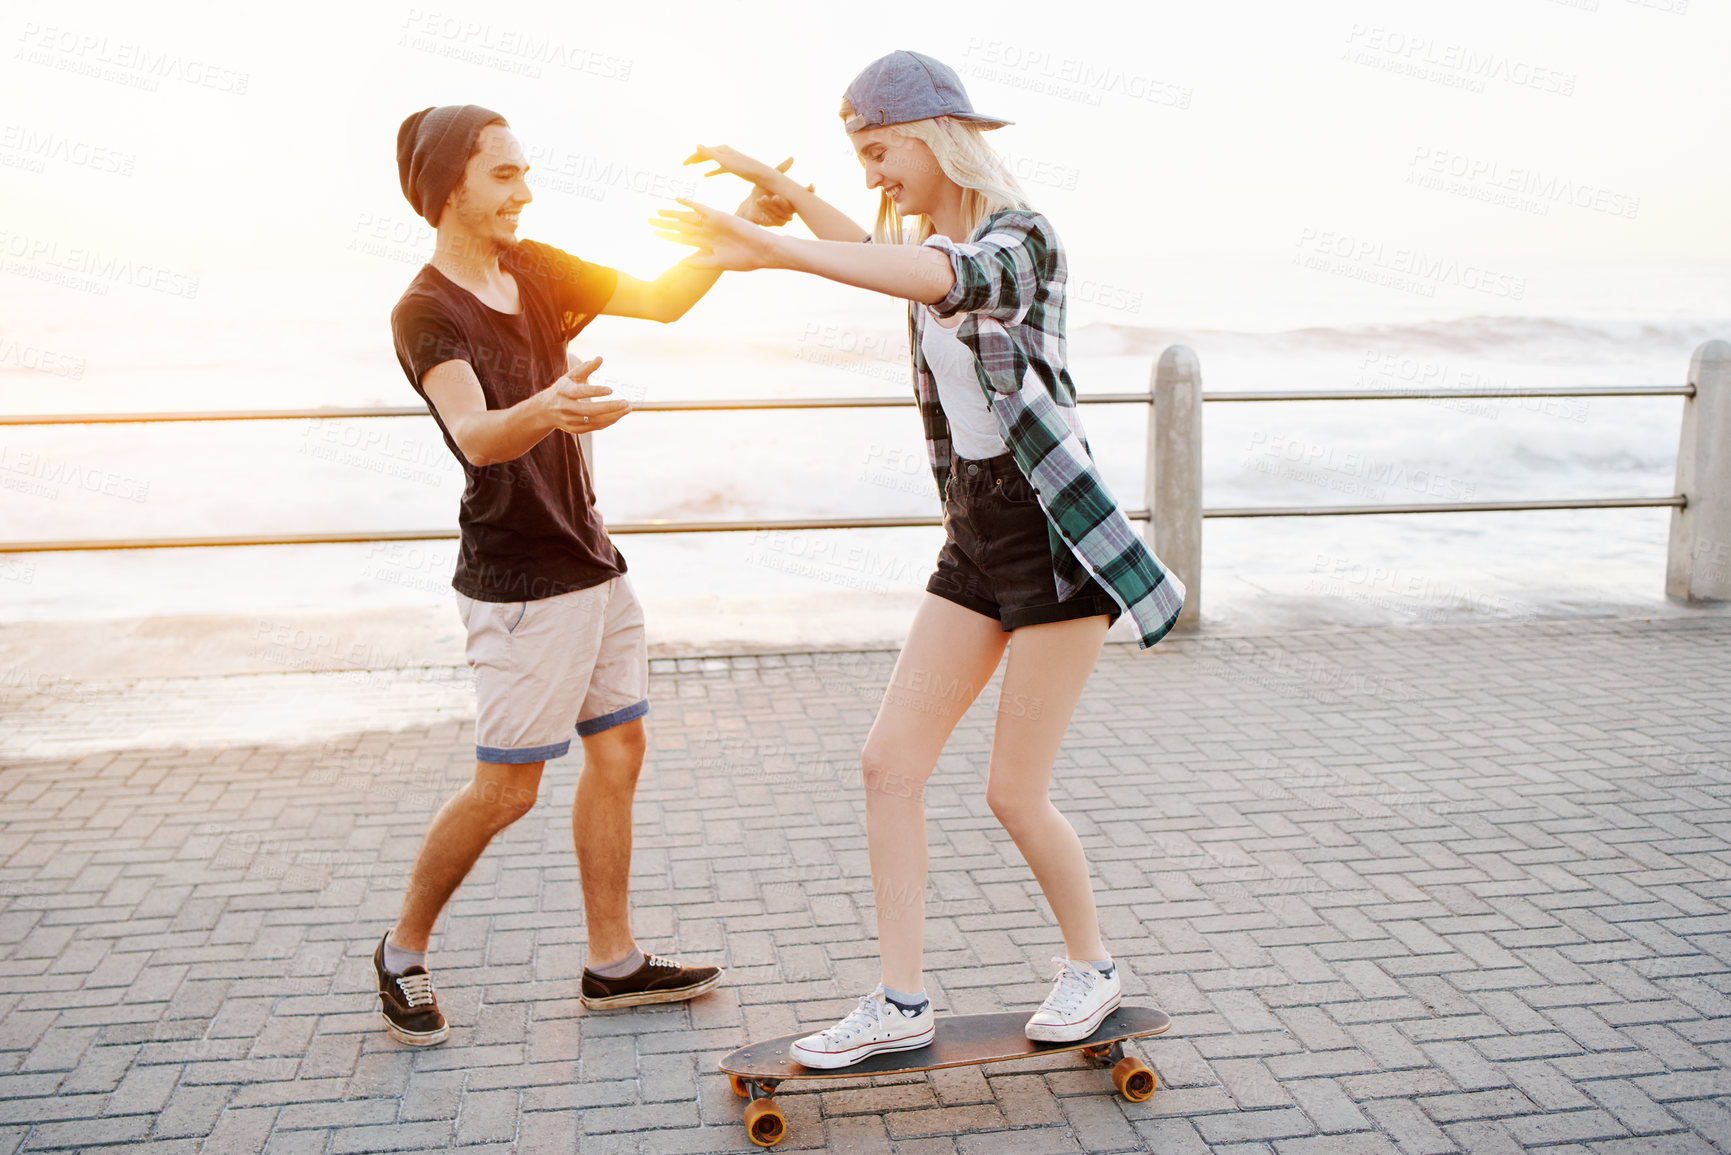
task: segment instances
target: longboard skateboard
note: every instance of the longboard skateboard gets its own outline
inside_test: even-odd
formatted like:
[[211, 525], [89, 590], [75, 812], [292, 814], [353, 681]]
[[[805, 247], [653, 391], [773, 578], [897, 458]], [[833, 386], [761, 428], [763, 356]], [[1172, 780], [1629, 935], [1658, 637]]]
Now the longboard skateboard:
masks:
[[1095, 1067], [1111, 1066], [1114, 1085], [1129, 1101], [1140, 1102], [1150, 1098], [1156, 1086], [1155, 1074], [1138, 1058], [1123, 1054], [1124, 1040], [1162, 1034], [1172, 1025], [1168, 1015], [1156, 1009], [1121, 1005], [1089, 1037], [1071, 1042], [1035, 1042], [1023, 1034], [1030, 1012], [1017, 1012], [939, 1017], [933, 1042], [918, 1049], [878, 1053], [850, 1066], [832, 1069], [808, 1068], [790, 1057], [790, 1044], [812, 1032], [804, 1031], [740, 1047], [719, 1060], [719, 1069], [730, 1076], [733, 1092], [748, 1101], [743, 1115], [752, 1143], [766, 1148], [785, 1138], [787, 1120], [772, 1096], [782, 1081], [793, 1079], [841, 1079], [871, 1075], [911, 1073], [950, 1067], [990, 1063], [1077, 1050]]

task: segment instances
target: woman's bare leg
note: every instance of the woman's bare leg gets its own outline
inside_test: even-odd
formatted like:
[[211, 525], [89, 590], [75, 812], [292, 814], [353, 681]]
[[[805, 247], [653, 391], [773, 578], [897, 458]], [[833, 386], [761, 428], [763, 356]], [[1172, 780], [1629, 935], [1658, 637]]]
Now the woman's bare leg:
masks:
[[1103, 616], [1025, 627], [1013, 632], [998, 710], [990, 765], [987, 802], [1028, 862], [1061, 928], [1067, 958], [1100, 961], [1108, 957], [1102, 942], [1086, 856], [1072, 825], [1051, 803], [1048, 792], [1056, 755], [1080, 696], [1103, 645], [1109, 618]]
[[928, 593], [919, 607], [862, 754], [870, 860], [879, 927], [882, 980], [886, 987], [912, 993], [921, 989], [924, 906], [928, 852], [922, 792], [951, 731], [995, 670], [1009, 637], [997, 621]]

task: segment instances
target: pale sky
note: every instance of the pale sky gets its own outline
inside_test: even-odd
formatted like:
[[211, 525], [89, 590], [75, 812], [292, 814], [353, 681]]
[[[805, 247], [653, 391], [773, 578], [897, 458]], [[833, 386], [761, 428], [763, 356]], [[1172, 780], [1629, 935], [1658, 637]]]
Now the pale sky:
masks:
[[401, 117], [430, 103], [477, 102], [506, 114], [546, 180], [522, 231], [648, 275], [683, 253], [651, 236], [643, 219], [690, 183], [729, 208], [741, 194], [737, 181], [703, 181], [679, 163], [696, 141], [729, 143], [773, 161], [794, 154], [796, 173], [862, 221], [874, 210], [836, 116], [841, 91], [864, 63], [898, 46], [933, 54], [961, 71], [978, 110], [1017, 122], [993, 136], [1072, 246], [1125, 258], [1287, 257], [1318, 238], [1493, 258], [1731, 258], [1731, 154], [1730, 7], [1721, 0], [1466, 0], [1462, 2], [1016, 3], [852, 9], [807, 3], [477, 4], [125, 5], [58, 1], [7, 5], [0, 176], [5, 242], [118, 249], [191, 270], [231, 264], [343, 264], [359, 234], [416, 247], [415, 220], [398, 190], [392, 148]]

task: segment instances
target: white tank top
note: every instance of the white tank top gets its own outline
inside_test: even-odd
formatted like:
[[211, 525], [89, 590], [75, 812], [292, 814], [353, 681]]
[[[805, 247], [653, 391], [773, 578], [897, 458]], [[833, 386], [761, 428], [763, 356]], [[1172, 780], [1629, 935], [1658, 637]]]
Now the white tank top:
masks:
[[960, 340], [955, 330], [941, 325], [929, 312], [922, 327], [921, 348], [936, 382], [940, 402], [951, 431], [952, 448], [957, 456], [970, 460], [988, 459], [1008, 452], [996, 419], [990, 410], [977, 377], [973, 353]]

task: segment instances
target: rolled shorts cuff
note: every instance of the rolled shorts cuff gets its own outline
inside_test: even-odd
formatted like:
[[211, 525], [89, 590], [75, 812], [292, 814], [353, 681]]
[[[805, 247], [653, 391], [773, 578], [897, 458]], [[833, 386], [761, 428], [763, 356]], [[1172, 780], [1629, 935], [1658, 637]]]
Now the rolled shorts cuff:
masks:
[[946, 581], [941, 574], [933, 574], [925, 588], [928, 592], [974, 612], [996, 620], [1000, 618], [1000, 609], [996, 604], [954, 588], [957, 583]]
[[645, 699], [625, 707], [591, 719], [581, 720], [576, 724], [576, 732], [581, 737], [589, 737], [614, 727], [644, 717], [649, 711], [649, 702]]
[[520, 764], [552, 760], [563, 756], [569, 752], [571, 744], [570, 739], [556, 743], [534, 747], [512, 749], [476, 745], [477, 761], [501, 764]]
[[1066, 621], [1104, 615], [1108, 616], [1110, 625], [1122, 612], [1117, 603], [1108, 595], [1086, 595], [1061, 602], [1006, 610], [1002, 615], [1002, 627], [1007, 632], [1026, 626]]

